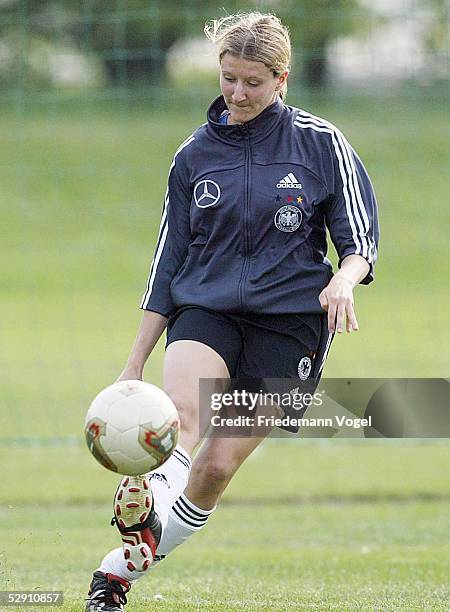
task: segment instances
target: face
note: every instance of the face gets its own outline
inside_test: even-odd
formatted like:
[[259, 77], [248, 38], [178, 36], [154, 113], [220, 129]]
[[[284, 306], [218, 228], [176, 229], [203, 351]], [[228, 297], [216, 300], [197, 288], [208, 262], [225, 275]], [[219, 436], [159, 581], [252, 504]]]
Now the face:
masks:
[[275, 101], [281, 86], [288, 76], [287, 72], [277, 78], [262, 62], [247, 60], [227, 53], [222, 57], [220, 71], [220, 87], [230, 113], [228, 123], [242, 123], [247, 122], [259, 115], [263, 110]]

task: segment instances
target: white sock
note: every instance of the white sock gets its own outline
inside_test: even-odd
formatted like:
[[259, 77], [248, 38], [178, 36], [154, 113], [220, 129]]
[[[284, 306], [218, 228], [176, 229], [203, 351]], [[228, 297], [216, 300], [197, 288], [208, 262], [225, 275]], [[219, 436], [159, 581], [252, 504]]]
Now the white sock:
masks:
[[169, 513], [167, 525], [164, 532], [156, 552], [156, 556], [151, 568], [155, 567], [159, 562], [163, 560], [168, 553], [184, 542], [192, 535], [201, 529], [206, 523], [209, 517], [216, 507], [209, 510], [204, 510], [193, 504], [183, 493], [175, 502]]
[[162, 524], [163, 532], [167, 524], [169, 512], [174, 503], [184, 490], [187, 485], [191, 468], [191, 459], [185, 450], [178, 444], [170, 458], [159, 468], [147, 474], [150, 481], [154, 498], [155, 510]]
[[[163, 535], [168, 521], [169, 510], [185, 488], [188, 482], [191, 466], [191, 459], [185, 450], [178, 444], [171, 456], [161, 467], [147, 475], [151, 483], [151, 487], [154, 498], [155, 509], [161, 521], [163, 529]], [[118, 548], [107, 554], [100, 565], [99, 570], [105, 573], [110, 573], [130, 581], [134, 581], [143, 576], [147, 572], [141, 572], [131, 571], [127, 569], [127, 563], [124, 557], [122, 548]]]
[[206, 523], [209, 517], [215, 509], [215, 507], [210, 510], [204, 510], [198, 507], [188, 500], [185, 495], [181, 495], [176, 501], [174, 505], [171, 509], [168, 516], [168, 521], [159, 545], [157, 549], [155, 559], [147, 572], [137, 572], [128, 570], [125, 561], [122, 548], [117, 548], [106, 555], [98, 569], [105, 573], [110, 573], [125, 579], [132, 583], [141, 577], [157, 565], [161, 561], [175, 548], [184, 542], [192, 535], [201, 529]]

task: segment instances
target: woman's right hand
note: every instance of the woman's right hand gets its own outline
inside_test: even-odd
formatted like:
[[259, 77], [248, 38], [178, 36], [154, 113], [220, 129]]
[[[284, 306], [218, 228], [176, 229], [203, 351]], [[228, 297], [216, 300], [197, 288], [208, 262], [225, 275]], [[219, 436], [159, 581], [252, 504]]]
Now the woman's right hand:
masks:
[[119, 376], [116, 381], [117, 382], [125, 380], [143, 380], [143, 373], [142, 369], [139, 369], [135, 367], [130, 366], [126, 366]]
[[136, 339], [124, 369], [119, 376], [116, 382], [124, 380], [143, 380], [143, 374], [144, 366], [150, 354], [165, 328], [167, 323], [167, 318], [158, 313], [151, 311], [144, 311]]

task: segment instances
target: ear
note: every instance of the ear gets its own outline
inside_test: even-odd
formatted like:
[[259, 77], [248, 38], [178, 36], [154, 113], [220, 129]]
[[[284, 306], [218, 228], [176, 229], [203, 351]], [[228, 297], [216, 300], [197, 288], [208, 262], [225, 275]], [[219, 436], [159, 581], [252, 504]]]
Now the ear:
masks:
[[281, 89], [285, 82], [286, 82], [290, 72], [286, 71], [283, 74], [277, 77], [277, 84], [276, 89], [277, 91]]

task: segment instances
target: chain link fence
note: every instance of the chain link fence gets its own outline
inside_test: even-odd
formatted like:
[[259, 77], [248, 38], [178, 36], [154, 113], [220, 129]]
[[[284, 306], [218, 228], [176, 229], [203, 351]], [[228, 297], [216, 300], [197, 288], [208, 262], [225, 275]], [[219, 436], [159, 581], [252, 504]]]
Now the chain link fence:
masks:
[[0, 103], [26, 104], [82, 98], [92, 100], [144, 100], [164, 103], [199, 99], [199, 94], [207, 96], [217, 87], [217, 52], [203, 35], [203, 27], [206, 20], [241, 11], [257, 10], [275, 12], [290, 29], [294, 52], [289, 89], [296, 95], [323, 92], [329, 95], [382, 94], [441, 95], [448, 96], [449, 58], [448, 42], [449, 7], [446, 0], [324, 0], [320, 2], [284, 0], [248, 3], [189, 2], [185, 0], [93, 0], [56, 2], [52, 0], [0, 0]]

